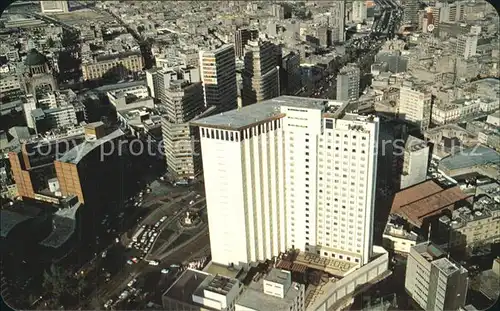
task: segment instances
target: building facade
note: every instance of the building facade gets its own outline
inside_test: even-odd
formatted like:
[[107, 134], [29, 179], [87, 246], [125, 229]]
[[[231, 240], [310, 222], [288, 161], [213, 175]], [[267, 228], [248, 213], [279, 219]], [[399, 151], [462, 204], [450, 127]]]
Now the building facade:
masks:
[[421, 89], [407, 85], [403, 85], [400, 89], [399, 109], [398, 113], [400, 119], [407, 120], [420, 126], [421, 130], [426, 130], [429, 126], [430, 121], [431, 117], [431, 105], [432, 97], [431, 93]]
[[463, 267], [447, 258], [447, 254], [436, 245], [429, 242], [424, 242], [411, 248], [410, 253], [408, 257], [405, 281], [405, 288], [409, 295], [417, 302], [419, 306], [425, 310], [456, 310], [460, 307], [465, 305], [465, 301], [468, 287], [468, 271]]
[[337, 100], [344, 101], [353, 101], [359, 99], [360, 75], [360, 70], [358, 66], [354, 64], [349, 64], [343, 67], [337, 76]]
[[43, 13], [68, 13], [69, 11], [69, 1], [40, 1], [41, 11]]
[[426, 142], [422, 140], [410, 135], [405, 145], [403, 160], [403, 164], [400, 182], [400, 189], [403, 189], [425, 181], [427, 177], [428, 164], [429, 160], [429, 147]]
[[233, 45], [224, 45], [214, 50], [208, 51], [199, 51], [199, 64], [201, 77], [203, 85], [205, 106], [216, 106], [222, 112], [237, 108], [237, 84], [236, 75], [235, 50]]
[[257, 29], [253, 29], [243, 28], [235, 31], [234, 37], [235, 45], [235, 56], [238, 58], [242, 58], [244, 55], [245, 47], [250, 40], [254, 40], [258, 39], [259, 33]]
[[375, 195], [376, 158], [375, 147], [378, 142], [378, 119], [346, 113], [344, 103], [316, 99], [282, 96], [273, 100], [265, 101], [258, 105], [252, 105], [220, 115], [198, 120], [192, 124], [199, 126], [203, 161], [212, 254], [212, 261], [225, 265], [242, 264], [270, 258], [290, 248], [348, 261], [362, 265], [368, 262], [372, 249], [373, 208]]
[[274, 44], [268, 41], [249, 41], [246, 47], [244, 60], [245, 64], [242, 76], [243, 81], [242, 98], [242, 105], [245, 106], [249, 105], [279, 96], [280, 92], [280, 84], [279, 69], [276, 58], [275, 51], [276, 48]]
[[90, 60], [82, 60], [82, 74], [84, 80], [97, 80], [102, 78], [106, 75], [112, 75], [121, 79], [125, 79], [142, 71], [144, 67], [144, 61], [140, 52], [131, 51], [133, 52], [126, 52], [122, 53], [98, 56]]

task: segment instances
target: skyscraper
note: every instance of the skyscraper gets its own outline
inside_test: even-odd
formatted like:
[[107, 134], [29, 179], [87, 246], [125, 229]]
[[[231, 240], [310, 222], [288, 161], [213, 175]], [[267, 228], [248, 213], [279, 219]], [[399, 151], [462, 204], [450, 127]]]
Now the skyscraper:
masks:
[[165, 90], [163, 105], [166, 111], [162, 119], [162, 129], [165, 157], [168, 170], [175, 179], [189, 179], [194, 178], [201, 169], [201, 162], [199, 146], [191, 129], [188, 122], [201, 113], [204, 107], [203, 90], [199, 77], [197, 74], [198, 69], [193, 67], [181, 68], [176, 72], [178, 79], [170, 81], [169, 85]]
[[244, 49], [249, 40], [256, 40], [258, 37], [258, 30], [256, 29], [252, 29], [242, 28], [244, 29], [239, 29], [235, 31], [235, 54], [237, 58], [240, 58], [244, 56]]
[[359, 99], [360, 69], [356, 64], [351, 63], [343, 67], [337, 76], [337, 100], [344, 101], [350, 101]]
[[344, 112], [347, 104], [321, 99], [282, 96], [236, 110], [198, 120], [191, 125], [200, 126], [200, 133], [211, 244], [212, 262], [226, 265], [247, 263], [270, 258], [288, 249], [293, 248], [362, 265], [369, 261], [372, 248], [373, 212], [376, 184], [376, 148], [378, 140], [378, 118], [357, 115]]
[[243, 82], [242, 97], [242, 102], [243, 106], [249, 105], [258, 102], [276, 97], [280, 95], [279, 70], [277, 56], [279, 56], [278, 50], [274, 44], [268, 41], [249, 41], [246, 48], [245, 59], [245, 66], [242, 75]]
[[331, 27], [332, 42], [345, 42], [345, 1], [334, 1], [331, 5], [331, 16], [329, 19], [329, 23]]
[[233, 45], [224, 45], [214, 50], [208, 51], [199, 51], [199, 57], [200, 71], [203, 85], [205, 106], [216, 106], [220, 112], [237, 108], [237, 85], [236, 76], [235, 51]]

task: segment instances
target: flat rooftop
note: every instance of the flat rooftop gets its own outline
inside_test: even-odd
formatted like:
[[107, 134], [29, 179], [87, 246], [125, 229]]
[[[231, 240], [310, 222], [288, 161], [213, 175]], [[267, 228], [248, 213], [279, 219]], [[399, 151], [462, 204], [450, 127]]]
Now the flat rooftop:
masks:
[[416, 245], [412, 248], [418, 253], [428, 260], [430, 262], [443, 257], [446, 256], [446, 252], [431, 242], [427, 241]]
[[236, 278], [237, 274], [238, 274], [239, 270], [234, 269], [221, 265], [211, 262], [205, 267], [203, 271], [210, 274], [215, 275], [221, 275], [232, 278]]
[[192, 269], [186, 269], [181, 275], [162, 296], [164, 297], [178, 301], [194, 304], [192, 297], [192, 295], [201, 284], [209, 277], [211, 277], [211, 275], [204, 272], [197, 271]]
[[265, 280], [268, 281], [275, 283], [281, 284], [285, 284], [291, 282], [291, 274], [289, 271], [277, 269], [273, 269], [265, 276]]
[[99, 139], [87, 141], [85, 141], [73, 148], [62, 156], [61, 158], [57, 159], [57, 161], [68, 163], [78, 164], [84, 157], [92, 151], [106, 143], [112, 141], [112, 140], [124, 135], [123, 130], [117, 129], [111, 133]]
[[465, 149], [455, 154], [442, 159], [439, 164], [439, 167], [449, 170], [455, 170], [465, 168], [490, 164], [500, 164], [500, 153], [490, 148], [481, 145]]
[[296, 287], [292, 284], [288, 289], [285, 294], [284, 298], [280, 298], [270, 295], [264, 293], [263, 280], [261, 279], [256, 282], [252, 282], [248, 287], [236, 301], [236, 304], [242, 306], [255, 310], [284, 311], [289, 311], [291, 306], [294, 304], [295, 300], [300, 293], [300, 287]]
[[452, 206], [456, 203], [471, 197], [462, 191], [459, 186], [447, 189], [443, 189], [433, 181], [429, 180], [420, 184], [407, 188], [397, 193], [394, 198], [391, 210], [391, 214], [397, 214], [417, 227], [421, 227], [425, 218], [434, 215], [438, 214], [443, 210]]
[[314, 269], [326, 272], [333, 275], [337, 277], [344, 277], [349, 273], [355, 268], [359, 266], [359, 264], [354, 263], [347, 261], [342, 260], [335, 258], [331, 258], [321, 257], [320, 255], [309, 253], [304, 252], [300, 252], [295, 259], [295, 263]]
[[461, 266], [458, 266], [447, 258], [445, 257], [433, 261], [433, 265], [435, 266], [447, 276], [461, 270]]
[[238, 130], [243, 129], [253, 124], [268, 120], [278, 119], [284, 116], [281, 111], [281, 106], [303, 109], [316, 109], [325, 112], [330, 106], [337, 106], [340, 108], [344, 103], [342, 102], [329, 100], [289, 96], [281, 96], [275, 98], [257, 103], [237, 109], [204, 118], [202, 118], [190, 123], [195, 126], [219, 128], [231, 130]]

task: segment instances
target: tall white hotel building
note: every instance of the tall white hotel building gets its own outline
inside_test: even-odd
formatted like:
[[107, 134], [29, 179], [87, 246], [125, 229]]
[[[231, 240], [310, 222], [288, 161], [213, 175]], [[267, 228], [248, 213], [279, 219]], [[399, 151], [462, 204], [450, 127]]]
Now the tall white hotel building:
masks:
[[346, 103], [328, 100], [285, 96], [275, 98], [196, 121], [192, 125], [199, 126], [202, 152], [211, 246], [212, 262], [225, 265], [238, 265], [271, 258], [286, 250], [293, 248], [327, 257], [350, 261], [362, 265], [368, 263], [372, 252], [372, 235], [376, 178], [376, 150], [379, 128], [379, 118], [345, 113]]

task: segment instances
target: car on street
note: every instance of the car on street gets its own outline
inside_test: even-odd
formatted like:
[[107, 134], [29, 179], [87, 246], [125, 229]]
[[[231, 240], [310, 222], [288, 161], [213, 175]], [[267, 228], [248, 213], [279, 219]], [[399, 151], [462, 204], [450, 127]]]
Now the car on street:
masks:
[[139, 261], [137, 257], [132, 257], [131, 260], [133, 263], [138, 263], [138, 261]]
[[129, 295], [130, 294], [129, 291], [126, 290], [124, 291], [120, 294], [119, 299], [123, 300], [127, 298]]
[[161, 272], [163, 274], [167, 274], [171, 271], [168, 269], [162, 269]]
[[153, 261], [149, 261], [149, 265], [154, 266], [158, 266], [159, 264], [159, 262], [157, 261], [151, 260]]
[[111, 307], [114, 301], [112, 300], [114, 299], [110, 299], [104, 304], [104, 308], [107, 309]]
[[135, 263], [133, 261], [129, 259], [128, 261], [127, 259], [127, 263], [128, 265], [132, 265]]
[[137, 281], [137, 279], [135, 278], [131, 280], [127, 285], [129, 287], [133, 287]]

